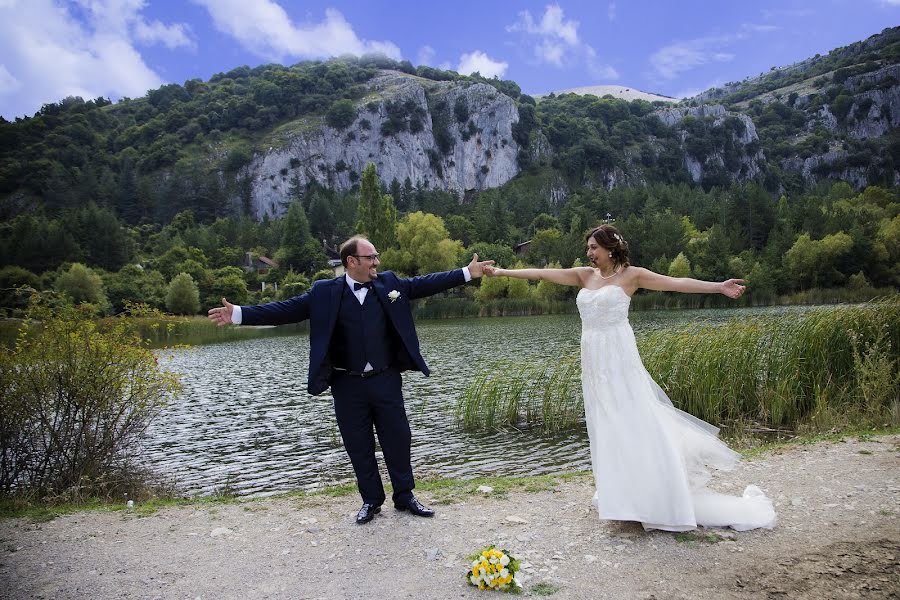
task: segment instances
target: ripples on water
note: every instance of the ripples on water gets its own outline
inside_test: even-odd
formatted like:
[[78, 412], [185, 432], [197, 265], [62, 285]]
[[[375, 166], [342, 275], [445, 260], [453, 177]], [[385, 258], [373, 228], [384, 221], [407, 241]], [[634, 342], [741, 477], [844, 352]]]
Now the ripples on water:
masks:
[[[228, 485], [236, 494], [257, 496], [353, 481], [352, 467], [340, 443], [330, 393], [312, 396], [305, 392], [309, 347], [308, 335], [254, 339], [171, 351], [164, 356], [167, 367], [182, 374], [183, 391], [154, 423], [146, 442], [145, 462], [160, 473], [174, 478], [181, 489], [190, 494], [209, 494]], [[469, 477], [485, 475], [535, 475], [590, 468], [587, 436], [583, 428], [563, 435], [545, 436], [530, 432], [467, 433], [458, 429], [452, 415], [453, 401], [477, 372], [501, 359], [552, 360], [577, 351], [580, 332], [578, 315], [417, 322], [423, 354], [432, 371], [432, 377], [410, 372], [404, 373], [404, 393], [413, 435], [412, 458], [416, 477]], [[785, 309], [722, 310], [633, 312], [632, 323], [636, 333], [697, 321], [721, 322], [745, 314], [768, 313]]]

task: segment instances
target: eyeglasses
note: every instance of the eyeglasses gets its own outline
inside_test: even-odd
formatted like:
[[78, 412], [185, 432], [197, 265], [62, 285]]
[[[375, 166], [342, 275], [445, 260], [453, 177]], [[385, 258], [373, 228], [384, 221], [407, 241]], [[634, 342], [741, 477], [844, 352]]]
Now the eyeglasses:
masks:
[[366, 258], [372, 261], [374, 261], [380, 258], [380, 254], [378, 253], [373, 253], [375, 254], [367, 255], [350, 255], [359, 259], [364, 258]]

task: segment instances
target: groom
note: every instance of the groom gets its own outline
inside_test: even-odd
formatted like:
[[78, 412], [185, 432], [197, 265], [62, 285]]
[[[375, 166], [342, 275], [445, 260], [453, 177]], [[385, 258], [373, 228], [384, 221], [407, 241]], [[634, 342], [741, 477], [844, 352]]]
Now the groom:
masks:
[[482, 276], [483, 268], [494, 261], [479, 261], [475, 254], [467, 267], [452, 271], [402, 279], [389, 271], [378, 274], [379, 253], [365, 237], [354, 237], [341, 244], [340, 255], [347, 274], [331, 279], [316, 282], [308, 292], [284, 301], [244, 307], [233, 305], [223, 298], [223, 306], [208, 310], [209, 319], [218, 324], [275, 325], [310, 320], [310, 352], [308, 391], [316, 396], [331, 386], [338, 426], [355, 472], [363, 504], [356, 517], [357, 524], [369, 523], [379, 511], [386, 498], [375, 456], [374, 424], [393, 487], [393, 502], [396, 509], [425, 517], [433, 517], [434, 511], [421, 504], [413, 495], [414, 481], [410, 457], [411, 434], [403, 400], [401, 371], [418, 370], [428, 376], [429, 370], [421, 355], [410, 308], [410, 300], [433, 295]]

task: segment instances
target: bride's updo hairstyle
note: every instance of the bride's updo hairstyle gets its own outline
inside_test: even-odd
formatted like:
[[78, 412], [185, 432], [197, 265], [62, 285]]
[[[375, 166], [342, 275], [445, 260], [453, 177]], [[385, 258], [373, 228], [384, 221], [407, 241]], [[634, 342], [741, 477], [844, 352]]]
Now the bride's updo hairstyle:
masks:
[[629, 257], [628, 244], [623, 237], [614, 226], [606, 224], [599, 226], [591, 231], [586, 237], [586, 241], [592, 238], [596, 241], [599, 246], [607, 250], [611, 253], [611, 257], [617, 267], [629, 267]]

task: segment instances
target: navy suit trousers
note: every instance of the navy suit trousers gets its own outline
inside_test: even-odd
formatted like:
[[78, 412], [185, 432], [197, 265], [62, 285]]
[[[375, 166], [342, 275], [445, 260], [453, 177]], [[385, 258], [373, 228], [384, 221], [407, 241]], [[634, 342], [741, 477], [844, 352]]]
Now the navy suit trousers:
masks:
[[380, 506], [386, 497], [375, 456], [375, 441], [373, 425], [383, 452], [384, 459], [393, 487], [393, 499], [395, 503], [406, 503], [412, 496], [414, 481], [410, 456], [411, 434], [402, 393], [402, 375], [397, 369], [389, 368], [377, 375], [365, 379], [339, 371], [335, 371], [331, 384], [335, 407], [336, 418], [343, 441], [356, 475], [358, 488], [364, 502]]

